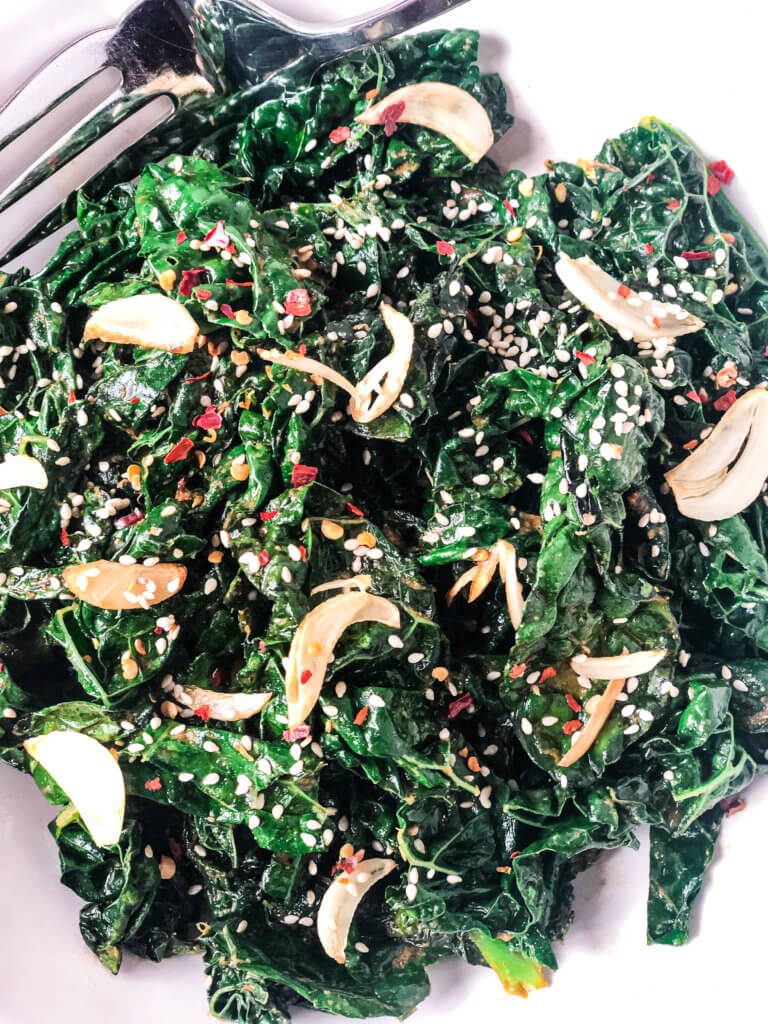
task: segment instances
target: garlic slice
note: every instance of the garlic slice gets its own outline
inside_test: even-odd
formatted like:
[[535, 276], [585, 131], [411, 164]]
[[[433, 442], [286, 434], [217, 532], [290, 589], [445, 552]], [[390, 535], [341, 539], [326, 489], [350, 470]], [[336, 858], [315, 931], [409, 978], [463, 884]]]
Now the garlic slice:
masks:
[[313, 587], [310, 592], [310, 596], [336, 589], [348, 589], [356, 586], [360, 591], [366, 591], [372, 584], [372, 577], [367, 574], [358, 574], [352, 577], [341, 578], [323, 583]]
[[747, 508], [759, 496], [768, 473], [768, 391], [757, 388], [745, 393], [729, 408], [706, 439], [685, 459], [665, 475], [682, 515], [701, 521], [719, 521], [737, 514]]
[[641, 675], [650, 672], [667, 654], [667, 649], [655, 649], [605, 657], [591, 657], [584, 655], [578, 655], [571, 659], [571, 668], [577, 674], [593, 680], [613, 679], [619, 677], [625, 679], [631, 676]]
[[[343, 375], [317, 360], [302, 356], [293, 351], [281, 352], [277, 349], [259, 350], [258, 354], [264, 360], [328, 380], [351, 396], [347, 411], [356, 422], [368, 423], [382, 415], [399, 397], [406, 379], [411, 360], [414, 338], [414, 329], [408, 318], [383, 302], [380, 309], [385, 325], [392, 335], [393, 347], [390, 353], [371, 368], [358, 385], [354, 385]], [[373, 399], [373, 391], [379, 391], [378, 397]]]
[[191, 352], [199, 332], [197, 324], [183, 305], [170, 297], [155, 293], [149, 293], [118, 299], [105, 304], [94, 311], [84, 327], [84, 340], [98, 339], [108, 342], [131, 344], [148, 349], [157, 349], [183, 354]]
[[619, 332], [626, 340], [633, 339], [638, 342], [677, 337], [701, 329], [704, 325], [703, 321], [677, 306], [652, 299], [643, 299], [633, 290], [628, 288], [602, 269], [588, 256], [573, 258], [561, 253], [554, 267], [558, 277], [579, 302]]
[[87, 603], [106, 610], [126, 610], [153, 606], [176, 594], [184, 584], [187, 574], [186, 567], [175, 563], [161, 563], [151, 566], [136, 564], [127, 565], [105, 560], [98, 560], [93, 562], [67, 566], [63, 572], [64, 583], [75, 596]]
[[238, 721], [250, 718], [264, 709], [274, 695], [270, 692], [256, 693], [224, 693], [214, 690], [182, 685], [174, 689], [174, 695], [179, 702], [195, 711], [207, 706], [210, 718], [225, 721]]
[[[427, 81], [406, 86], [394, 91], [356, 117], [357, 122], [367, 124], [384, 124], [400, 122], [418, 125], [436, 131], [451, 140], [472, 162], [477, 163], [493, 145], [494, 140], [492, 124], [484, 107], [468, 92], [454, 85], [441, 82]], [[396, 116], [388, 117], [388, 112]]]
[[569, 767], [581, 758], [592, 746], [606, 722], [626, 682], [626, 678], [616, 678], [610, 680], [606, 688], [588, 721], [580, 731], [577, 738], [565, 755], [557, 763], [559, 767]]
[[8, 490], [26, 486], [42, 490], [47, 488], [48, 480], [45, 468], [39, 460], [29, 456], [18, 454], [8, 454], [0, 464], [0, 490]]
[[472, 603], [485, 591], [498, 568], [501, 579], [505, 586], [505, 594], [508, 612], [512, 624], [515, 629], [519, 628], [522, 620], [524, 602], [522, 588], [517, 575], [516, 549], [509, 541], [499, 540], [490, 549], [488, 557], [463, 573], [455, 582], [446, 595], [446, 603], [449, 607], [454, 598], [467, 584], [471, 584], [467, 603]]
[[330, 656], [341, 635], [348, 626], [360, 622], [378, 622], [393, 628], [400, 628], [400, 614], [398, 609], [390, 600], [364, 592], [352, 592], [339, 595], [321, 603], [305, 616], [294, 635], [288, 657], [288, 667], [285, 679], [285, 692], [288, 715], [288, 729], [296, 728], [304, 722], [314, 707], [321, 692]]
[[120, 768], [109, 750], [95, 739], [77, 732], [61, 730], [30, 738], [23, 742], [29, 756], [40, 763], [77, 809], [84, 825], [97, 845], [101, 847], [115, 844], [120, 840], [125, 810], [125, 784]]
[[463, 588], [474, 581], [477, 575], [479, 567], [476, 565], [465, 571], [454, 583], [445, 596], [446, 603], [449, 607], [457, 595]]
[[317, 931], [320, 942], [326, 954], [340, 964], [345, 963], [345, 953], [350, 927], [357, 907], [370, 888], [397, 867], [394, 860], [383, 858], [363, 859], [351, 872], [340, 875], [332, 882], [322, 898], [317, 915]]

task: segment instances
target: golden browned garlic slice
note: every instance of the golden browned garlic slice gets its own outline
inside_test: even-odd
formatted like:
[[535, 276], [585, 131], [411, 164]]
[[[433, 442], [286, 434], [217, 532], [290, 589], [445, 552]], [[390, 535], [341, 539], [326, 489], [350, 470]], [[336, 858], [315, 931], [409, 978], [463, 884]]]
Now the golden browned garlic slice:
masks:
[[63, 582], [75, 596], [87, 603], [106, 610], [125, 610], [137, 608], [146, 608], [164, 601], [178, 592], [185, 582], [187, 571], [184, 566], [173, 563], [161, 563], [151, 566], [136, 564], [129, 565], [102, 560], [69, 566], [63, 570]]
[[86, 735], [72, 731], [60, 730], [27, 739], [23, 744], [28, 755], [39, 763], [63, 791], [77, 810], [84, 825], [98, 846], [113, 845], [119, 841], [122, 829], [125, 807], [125, 787], [122, 772], [109, 750], [96, 740]]
[[515, 629], [519, 628], [523, 612], [523, 597], [522, 586], [518, 579], [516, 553], [514, 546], [508, 541], [498, 540], [488, 552], [488, 557], [462, 574], [446, 594], [446, 603], [450, 606], [454, 598], [467, 584], [471, 584], [467, 603], [475, 601], [485, 590], [491, 581], [497, 569], [504, 584], [507, 607], [511, 622]]
[[589, 719], [582, 729], [576, 734], [576, 738], [572, 745], [565, 755], [557, 762], [559, 767], [569, 767], [581, 758], [592, 746], [606, 722], [626, 682], [625, 678], [610, 679], [606, 689], [600, 698]]
[[468, 92], [452, 84], [428, 81], [412, 84], [396, 90], [356, 117], [356, 121], [365, 124], [386, 124], [391, 121], [413, 124], [428, 128], [447, 137], [473, 162], [478, 162], [492, 146], [494, 141], [492, 125], [489, 117], [483, 106]]
[[685, 459], [665, 475], [681, 514], [696, 520], [719, 521], [737, 514], [745, 509], [759, 496], [768, 473], [768, 390], [752, 389], [741, 396], [726, 412], [706, 439]]
[[673, 338], [701, 329], [704, 325], [703, 321], [674, 304], [660, 302], [655, 299], [643, 299], [638, 293], [624, 285], [602, 269], [588, 256], [573, 258], [561, 253], [555, 266], [558, 277], [579, 302], [619, 332], [624, 339], [640, 342], [663, 338]]
[[26, 486], [41, 490], [47, 488], [48, 480], [45, 468], [39, 460], [29, 456], [8, 454], [0, 464], [0, 490], [8, 490]]
[[224, 693], [189, 685], [191, 686], [180, 686], [173, 691], [178, 702], [195, 711], [207, 706], [209, 718], [224, 721], [238, 721], [250, 718], [264, 709], [273, 696], [271, 692], [253, 693]]
[[346, 590], [355, 587], [361, 591], [366, 591], [372, 584], [372, 577], [367, 574], [358, 574], [352, 577], [341, 578], [320, 584], [312, 588], [310, 592], [311, 596], [324, 592], [336, 589], [342, 589]]
[[170, 297], [156, 293], [149, 293], [118, 299], [105, 304], [94, 311], [85, 326], [84, 340], [98, 339], [108, 342], [131, 344], [148, 349], [157, 349], [184, 354], [192, 351], [199, 332], [197, 324], [183, 305]]
[[329, 659], [338, 640], [346, 628], [357, 622], [377, 622], [397, 629], [400, 625], [400, 612], [390, 600], [364, 592], [352, 592], [339, 595], [321, 603], [305, 616], [294, 635], [288, 657], [288, 667], [285, 679], [285, 692], [288, 715], [288, 728], [292, 729], [302, 724], [315, 706], [323, 686]]
[[320, 942], [326, 954], [340, 964], [345, 963], [345, 952], [350, 926], [358, 905], [370, 888], [393, 870], [397, 866], [394, 860], [382, 858], [363, 859], [350, 873], [345, 873], [337, 877], [326, 891], [321, 901], [317, 917], [317, 931]]
[[571, 667], [574, 672], [589, 679], [597, 680], [612, 679], [617, 677], [626, 678], [632, 676], [645, 674], [653, 669], [667, 654], [667, 649], [656, 649], [630, 653], [626, 652], [620, 655], [604, 657], [590, 657], [586, 655], [576, 655], [571, 660]]
[[[403, 388], [411, 360], [414, 338], [414, 329], [408, 318], [383, 302], [380, 308], [385, 325], [393, 337], [393, 347], [390, 353], [371, 368], [358, 385], [354, 385], [340, 373], [317, 360], [302, 356], [295, 351], [281, 352], [277, 349], [259, 350], [260, 357], [265, 360], [330, 381], [350, 395], [347, 412], [358, 423], [368, 423], [382, 415], [398, 398]], [[378, 392], [378, 397], [373, 398], [374, 392]]]

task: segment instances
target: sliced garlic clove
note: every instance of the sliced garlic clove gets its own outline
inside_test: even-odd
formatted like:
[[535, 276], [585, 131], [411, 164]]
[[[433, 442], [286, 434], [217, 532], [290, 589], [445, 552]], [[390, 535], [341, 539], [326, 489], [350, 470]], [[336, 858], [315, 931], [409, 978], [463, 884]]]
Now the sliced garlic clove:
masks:
[[356, 117], [355, 121], [366, 124], [387, 124], [395, 121], [422, 126], [442, 134], [453, 142], [472, 162], [477, 163], [494, 144], [492, 123], [484, 107], [468, 92], [454, 85], [441, 82], [422, 82], [409, 85], [394, 91]]
[[593, 745], [609, 716], [626, 682], [626, 678], [617, 678], [610, 680], [606, 689], [600, 698], [593, 712], [568, 751], [557, 763], [559, 767], [569, 767], [581, 758]]
[[463, 588], [474, 581], [478, 571], [478, 566], [476, 565], [463, 573], [455, 582], [445, 596], [446, 603], [449, 607], [457, 595]]
[[768, 390], [752, 389], [741, 396], [726, 412], [706, 439], [684, 460], [665, 475], [682, 515], [701, 521], [719, 521], [740, 513], [756, 500], [768, 475]]
[[136, 564], [129, 565], [102, 560], [69, 566], [63, 570], [63, 582], [76, 597], [87, 603], [106, 610], [126, 610], [153, 606], [171, 597], [180, 590], [186, 579], [187, 571], [184, 566], [173, 563], [161, 563], [151, 566]]
[[56, 731], [27, 739], [23, 744], [29, 756], [40, 763], [77, 809], [84, 825], [97, 845], [101, 847], [115, 844], [120, 840], [125, 810], [125, 785], [121, 769], [107, 748], [91, 737], [72, 731]]
[[499, 552], [498, 545], [494, 545], [488, 553], [488, 557], [482, 561], [477, 563], [476, 571], [471, 583], [468, 599], [468, 603], [473, 603], [486, 590], [492, 579], [495, 573], [499, 563]]
[[345, 873], [337, 877], [325, 892], [320, 904], [317, 916], [317, 931], [320, 942], [327, 955], [342, 965], [345, 961], [345, 951], [351, 924], [359, 903], [371, 888], [396, 867], [396, 861], [383, 858], [363, 859], [351, 873]]
[[258, 350], [259, 357], [266, 361], [328, 380], [354, 398], [356, 394], [355, 386], [341, 374], [317, 360], [303, 356], [292, 350], [282, 352], [277, 349], [263, 350]]
[[104, 341], [125, 344], [133, 344], [145, 349], [157, 349], [183, 354], [191, 352], [199, 333], [197, 325], [183, 304], [165, 295], [150, 293], [115, 300], [104, 305], [95, 310], [85, 325], [84, 340], [99, 339]]
[[273, 697], [272, 692], [254, 693], [226, 693], [194, 686], [180, 686], [175, 692], [176, 699], [181, 703], [195, 712], [204, 707], [208, 709], [208, 718], [224, 721], [238, 721], [247, 719], [262, 711]]
[[699, 330], [704, 327], [703, 321], [677, 306], [651, 299], [644, 299], [603, 270], [588, 256], [573, 258], [561, 253], [555, 266], [558, 277], [580, 303], [627, 338], [631, 338], [638, 342], [664, 338], [673, 338]]
[[285, 679], [285, 692], [288, 715], [288, 728], [292, 730], [304, 722], [316, 704], [323, 686], [329, 659], [338, 640], [346, 628], [357, 622], [377, 622], [397, 629], [400, 625], [400, 612], [390, 600], [364, 592], [352, 592], [339, 595], [321, 603], [305, 616], [294, 635], [288, 658], [288, 667]]
[[505, 592], [507, 607], [511, 622], [514, 628], [518, 629], [522, 621], [524, 601], [522, 587], [517, 575], [517, 567], [516, 548], [509, 542], [501, 540], [494, 546], [498, 552], [500, 576], [505, 586]]
[[655, 649], [605, 657], [591, 657], [584, 655], [577, 655], [571, 659], [571, 668], [577, 674], [593, 680], [601, 680], [619, 678], [625, 679], [631, 676], [637, 676], [650, 672], [667, 654], [667, 649]]
[[0, 464], [0, 490], [8, 490], [23, 487], [30, 487], [42, 490], [47, 488], [48, 480], [45, 468], [41, 462], [31, 456], [10, 454]]
[[321, 593], [337, 589], [350, 589], [354, 587], [361, 591], [365, 591], [369, 589], [372, 584], [372, 577], [367, 574], [357, 574], [356, 576], [328, 581], [313, 587], [309, 594], [312, 596]]
[[[414, 340], [414, 328], [407, 317], [383, 302], [380, 309], [385, 325], [392, 336], [393, 344], [391, 352], [370, 369], [356, 387], [355, 392], [348, 406], [349, 415], [358, 423], [367, 423], [376, 419], [392, 406], [401, 394], [411, 362]], [[373, 398], [374, 392], [378, 392], [377, 398]]]

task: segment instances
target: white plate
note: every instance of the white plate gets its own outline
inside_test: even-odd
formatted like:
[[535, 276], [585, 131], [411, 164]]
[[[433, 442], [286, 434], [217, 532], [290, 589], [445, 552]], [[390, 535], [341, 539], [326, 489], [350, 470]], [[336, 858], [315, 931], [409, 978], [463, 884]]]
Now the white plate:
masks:
[[[738, 174], [729, 193], [768, 236], [767, 152], [763, 130], [765, 14], [749, 0], [678, 2], [645, 0], [642, 5], [607, 2], [475, 0], [442, 21], [481, 29], [483, 66], [503, 74], [517, 121], [502, 149], [509, 162], [538, 173], [545, 158], [593, 156], [604, 139], [652, 113], [682, 127], [712, 158], [726, 158]], [[646, 843], [639, 853], [623, 850], [606, 856], [577, 882], [576, 919], [559, 953], [561, 965], [552, 986], [522, 1003], [505, 996], [491, 972], [457, 963], [441, 964], [432, 973], [434, 993], [413, 1017], [415, 1024], [477, 1020], [498, 1024], [511, 1018], [543, 1024], [560, 1024], [567, 1019], [635, 1022], [654, 1014], [666, 1021], [685, 1018], [705, 1023], [746, 1013], [759, 1020], [768, 909], [765, 863], [768, 811], [768, 782], [762, 780], [748, 791], [748, 809], [725, 822], [716, 860], [695, 913], [693, 941], [681, 949], [645, 946]], [[0, 765], [0, 1024], [134, 1024], [205, 1023], [207, 1016], [200, 960], [188, 957], [154, 965], [128, 957], [118, 978], [111, 978], [81, 943], [77, 926], [78, 898], [58, 884], [56, 848], [45, 827], [54, 814], [31, 781]], [[53, 49], [85, 31], [110, 22], [127, 5], [117, 0], [27, 0], [23, 5], [4, 2], [0, 11], [0, 98]], [[371, 7], [371, 0], [280, 0], [278, 6], [295, 16], [334, 17]], [[319, 1024], [319, 1016], [303, 1010], [294, 1015], [299, 1024]]]

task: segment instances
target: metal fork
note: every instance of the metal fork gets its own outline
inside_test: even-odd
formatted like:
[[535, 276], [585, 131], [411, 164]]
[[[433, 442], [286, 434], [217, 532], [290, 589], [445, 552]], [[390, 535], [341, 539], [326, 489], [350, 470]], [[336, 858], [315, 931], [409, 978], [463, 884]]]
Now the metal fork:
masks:
[[133, 6], [117, 27], [94, 31], [53, 56], [0, 109], [0, 266], [10, 269], [22, 264], [38, 270], [51, 245], [28, 249], [73, 217], [75, 192], [86, 185], [89, 198], [98, 198], [116, 181], [130, 180], [148, 160], [158, 160], [172, 152], [183, 152], [190, 124], [199, 123], [228, 92], [250, 86], [249, 102], [262, 99], [281, 85], [335, 57], [402, 32], [466, 2], [462, 0], [402, 0], [341, 25], [317, 26], [290, 19], [259, 0], [143, 0]]

